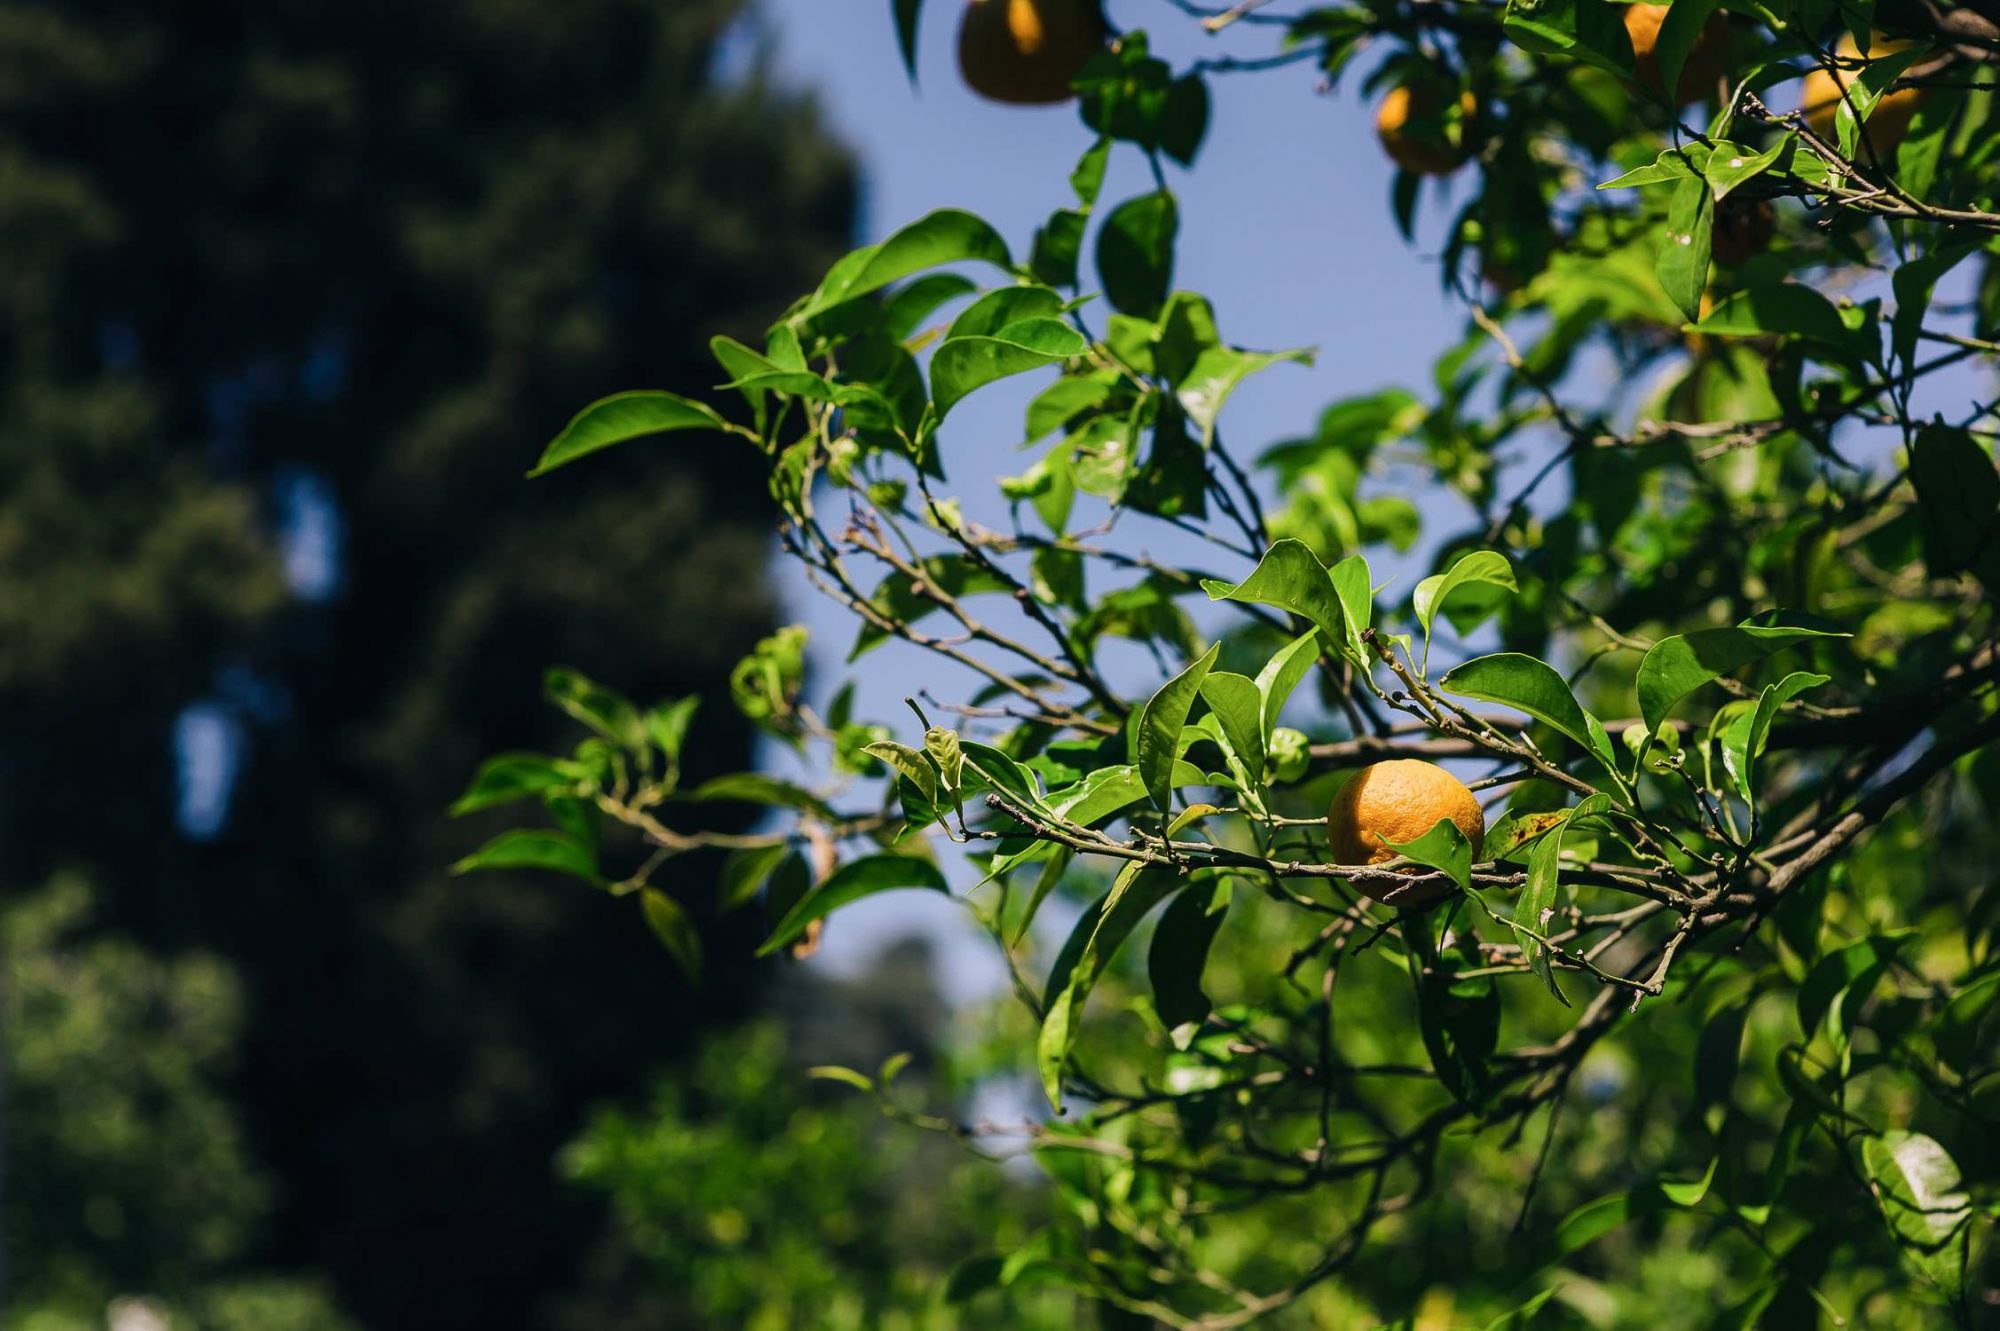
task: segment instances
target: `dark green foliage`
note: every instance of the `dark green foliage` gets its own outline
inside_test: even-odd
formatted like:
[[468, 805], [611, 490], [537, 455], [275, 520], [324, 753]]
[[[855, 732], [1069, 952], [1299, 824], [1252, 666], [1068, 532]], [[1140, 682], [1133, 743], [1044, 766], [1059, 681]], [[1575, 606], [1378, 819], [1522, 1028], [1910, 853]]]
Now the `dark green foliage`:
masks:
[[[248, 1040], [235, 1077], [250, 1148], [273, 1171], [273, 1207], [243, 1259], [328, 1271], [342, 1303], [371, 1326], [525, 1326], [537, 1298], [574, 1280], [590, 1212], [550, 1176], [549, 1156], [587, 1102], [637, 1085], [642, 1069], [740, 1008], [751, 972], [729, 965], [697, 996], [612, 901], [550, 896], [514, 873], [454, 881], [443, 870], [499, 825], [441, 827], [436, 817], [482, 752], [555, 740], [565, 723], [530, 696], [543, 663], [560, 658], [645, 696], [718, 691], [739, 654], [771, 626], [758, 572], [768, 538], [760, 468], [720, 449], [626, 450], [530, 487], [520, 479], [576, 404], [630, 384], [709, 384], [708, 337], [757, 328], [845, 246], [852, 219], [850, 168], [801, 100], [763, 86], [717, 87], [710, 66], [736, 0], [274, 4], [8, 4], [0, 23], [0, 559], [0, 880], [15, 889], [70, 863], [88, 866], [110, 923], [158, 946], [199, 938], [241, 969]], [[212, 841], [190, 841], [177, 825], [173, 723], [183, 707], [213, 695], [245, 741], [232, 806]], [[288, 592], [280, 557], [289, 495], [322, 490], [342, 527], [337, 586]], [[716, 708], [693, 719], [689, 781], [745, 760], [748, 728]]]

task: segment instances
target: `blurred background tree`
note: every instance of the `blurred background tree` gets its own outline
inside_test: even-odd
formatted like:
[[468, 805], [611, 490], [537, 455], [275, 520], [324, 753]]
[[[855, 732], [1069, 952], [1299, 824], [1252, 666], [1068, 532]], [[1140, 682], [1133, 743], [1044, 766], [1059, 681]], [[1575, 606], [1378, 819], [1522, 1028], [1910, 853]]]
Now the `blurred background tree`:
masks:
[[[712, 332], [755, 329], [849, 241], [855, 200], [850, 164], [805, 103], [748, 72], [716, 76], [739, 0], [358, 4], [94, 1], [0, 4], [0, 880], [15, 892], [73, 870], [97, 886], [95, 918], [136, 950], [111, 970], [170, 1001], [192, 965], [218, 999], [199, 1034], [146, 1024], [120, 1039], [185, 1041], [144, 1157], [246, 1191], [216, 1213], [228, 1241], [163, 1218], [156, 1246], [122, 1243], [94, 1226], [71, 1175], [23, 1167], [28, 1153], [65, 1147], [35, 1125], [32, 1079], [7, 1146], [14, 1299], [56, 1267], [142, 1291], [188, 1263], [325, 1271], [342, 1307], [368, 1325], [520, 1326], [536, 1296], [569, 1284], [596, 1210], [549, 1163], [589, 1102], [621, 1092], [747, 1003], [747, 967], [692, 992], [614, 906], [504, 878], [450, 884], [441, 871], [481, 829], [442, 827], [439, 813], [478, 754], [552, 730], [532, 685], [546, 661], [569, 661], [642, 694], [713, 691], [770, 619], [757, 469], [721, 450], [642, 470], [598, 469], [548, 489], [518, 483], [541, 441], [581, 400], [634, 382], [684, 382]], [[693, 775], [746, 761], [748, 734], [718, 710], [697, 721]], [[121, 1208], [167, 1181], [107, 1162]], [[173, 1158], [180, 1118], [218, 1164]], [[90, 1062], [56, 1057], [34, 1076], [88, 1078]]]

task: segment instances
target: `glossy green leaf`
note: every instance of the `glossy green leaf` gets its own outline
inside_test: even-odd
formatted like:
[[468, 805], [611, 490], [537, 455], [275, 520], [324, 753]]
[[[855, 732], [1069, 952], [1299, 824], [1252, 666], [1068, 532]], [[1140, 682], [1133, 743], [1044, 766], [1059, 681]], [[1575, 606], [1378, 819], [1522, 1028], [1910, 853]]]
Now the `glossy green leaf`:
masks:
[[922, 752], [900, 743], [886, 740], [872, 743], [864, 747], [863, 752], [879, 759], [912, 783], [923, 795], [927, 801], [935, 801], [937, 797], [937, 770]]
[[857, 250], [836, 263], [818, 290], [797, 315], [805, 319], [844, 301], [864, 296], [914, 273], [952, 263], [977, 260], [1005, 270], [1013, 265], [1005, 240], [984, 219], [960, 210], [943, 208], [898, 231], [882, 243]]
[[1615, 758], [1601, 723], [1582, 708], [1562, 676], [1544, 662], [1521, 653], [1500, 653], [1471, 660], [1445, 674], [1439, 685], [1445, 692], [1508, 706], [1546, 723], [1581, 745], [1610, 770]]
[[1511, 565], [1505, 556], [1493, 551], [1479, 550], [1462, 555], [1445, 573], [1432, 575], [1420, 581], [1413, 594], [1413, 609], [1424, 631], [1425, 656], [1427, 660], [1434, 618], [1453, 592], [1467, 586], [1483, 584], [1518, 592], [1518, 587]]
[[1661, 288], [1689, 320], [1697, 320], [1710, 264], [1715, 201], [1705, 180], [1696, 176], [1679, 181], [1674, 187], [1666, 228], [1655, 269]]
[[1124, 201], [1107, 216], [1098, 234], [1096, 253], [1097, 269], [1107, 297], [1116, 310], [1146, 318], [1157, 317], [1170, 291], [1179, 213], [1173, 194], [1163, 190]]
[[760, 957], [769, 955], [799, 938], [810, 924], [855, 901], [884, 891], [909, 888], [949, 894], [946, 882], [935, 862], [912, 856], [877, 854], [846, 862], [804, 896], [784, 916], [756, 952]]
[[1847, 81], [1845, 94], [1835, 107], [1835, 128], [1838, 145], [1843, 155], [1865, 166], [1873, 164], [1874, 154], [1861, 147], [1860, 126], [1869, 119], [1892, 84], [1918, 62], [1931, 53], [1926, 46], [1919, 44], [1903, 50], [1873, 55], [1858, 73]]
[[1134, 861], [1122, 871], [1110, 891], [1080, 919], [1058, 957], [1045, 991], [1045, 1011], [1037, 1047], [1037, 1061], [1042, 1083], [1052, 1108], [1061, 1109], [1061, 1080], [1089, 994], [1120, 946], [1152, 908], [1183, 883], [1170, 869]]
[[1173, 782], [1172, 775], [1182, 729], [1221, 648], [1219, 643], [1160, 688], [1139, 712], [1134, 750], [1137, 770], [1157, 808], [1171, 810]]
[[[1720, 203], [1738, 187], [1769, 169], [1792, 145], [1792, 136], [1781, 136], [1771, 147], [1759, 152], [1727, 141], [1718, 141], [1705, 161], [1704, 174], [1716, 202]], [[1679, 13], [1680, 6], [1676, 5], [1671, 13]]]
[[1261, 698], [1261, 715], [1263, 731], [1268, 738], [1273, 731], [1283, 708], [1297, 686], [1318, 660], [1320, 647], [1319, 631], [1315, 629], [1307, 632], [1277, 652], [1260, 671], [1255, 682]]
[[644, 390], [618, 393], [592, 403], [576, 415], [556, 438], [546, 446], [535, 468], [526, 474], [534, 478], [608, 447], [634, 439], [662, 433], [693, 429], [716, 431], [728, 428], [722, 417], [706, 404], [668, 392]]
[[1528, 876], [1515, 907], [1513, 919], [1533, 933], [1516, 930], [1517, 940], [1534, 973], [1541, 978], [1551, 994], [1566, 1007], [1571, 1005], [1554, 976], [1549, 947], [1540, 940], [1555, 931], [1560, 894], [1560, 854], [1568, 830], [1580, 822], [1608, 811], [1612, 804], [1607, 796], [1598, 793], [1583, 800], [1533, 845], [1528, 857]]
[[1081, 355], [1088, 349], [1088, 343], [1073, 327], [1055, 318], [1032, 317], [1006, 326], [994, 334], [951, 338], [938, 347], [931, 364], [932, 395], [940, 419], [969, 393], [994, 381]]
[[1856, 339], [1829, 298], [1800, 283], [1787, 282], [1760, 286], [1736, 292], [1722, 301], [1693, 327], [1700, 333], [1727, 336], [1791, 335], [1801, 337], [1844, 354], [1854, 350]]
[[1785, 648], [1813, 639], [1846, 636], [1808, 628], [1745, 625], [1705, 630], [1661, 639], [1648, 650], [1640, 665], [1635, 686], [1641, 715], [1649, 731], [1655, 729], [1681, 699], [1701, 686]]
[[567, 874], [595, 884], [602, 884], [593, 849], [567, 833], [540, 829], [514, 829], [499, 835], [478, 850], [456, 862], [450, 869], [454, 875], [472, 871], [525, 868], [546, 869]]
[[[1719, 0], [1673, 0], [1657, 34], [1654, 54], [1658, 80], [1658, 90], [1670, 101], [1677, 102], [1682, 75], [1687, 59], [1701, 37], [1707, 21], [1719, 6]], [[1712, 95], [1712, 89], [1702, 89], [1703, 97]]]
[[1794, 672], [1762, 691], [1755, 707], [1740, 714], [1724, 733], [1722, 748], [1724, 765], [1741, 797], [1754, 808], [1756, 803], [1753, 770], [1755, 760], [1764, 751], [1771, 727], [1782, 705], [1800, 693], [1829, 682], [1829, 676], [1807, 672]]
[[1396, 853], [1424, 866], [1439, 870], [1449, 875], [1462, 891], [1469, 888], [1472, 859], [1472, 847], [1465, 835], [1450, 818], [1440, 818], [1430, 829], [1411, 841], [1403, 842], [1384, 840], [1384, 845]]
[[553, 790], [574, 788], [583, 777], [583, 772], [577, 763], [538, 754], [517, 752], [499, 754], [482, 763], [465, 793], [450, 808], [450, 814], [455, 817], [487, 809], [525, 798], [542, 796]]
[[1177, 396], [1190, 422], [1198, 429], [1203, 447], [1213, 446], [1218, 415], [1231, 394], [1250, 375], [1280, 364], [1295, 363], [1310, 366], [1314, 363], [1314, 350], [1302, 348], [1276, 352], [1251, 352], [1225, 346], [1215, 346], [1202, 351], [1186, 374], [1177, 381]]
[[1958, 1299], [1964, 1282], [1964, 1250], [1957, 1241], [1960, 1229], [1969, 1221], [1973, 1210], [1958, 1167], [1941, 1144], [1927, 1136], [1900, 1130], [1862, 1139], [1862, 1163], [1889, 1228], [1912, 1265], [1932, 1281], [1949, 1299]]
[[1296, 615], [1317, 627], [1328, 643], [1345, 643], [1348, 639], [1345, 613], [1329, 572], [1305, 543], [1290, 538], [1273, 543], [1247, 579], [1233, 586], [1209, 578], [1201, 584], [1211, 600], [1235, 600], [1275, 606]]
[[1231, 879], [1220, 876], [1211, 883], [1195, 883], [1172, 899], [1156, 928], [1148, 952], [1148, 971], [1157, 1015], [1169, 1030], [1202, 1021], [1212, 1008], [1201, 982], [1209, 950], [1226, 914], [1232, 895]]
[[1682, 148], [1672, 148], [1661, 151], [1655, 162], [1634, 169], [1595, 187], [1600, 190], [1634, 188], [1694, 178], [1706, 163], [1707, 148], [1692, 144]]
[[1970, 570], [1991, 593], [2000, 594], [2000, 477], [1993, 458], [1968, 432], [1936, 422], [1921, 429], [1911, 449], [1909, 475], [1917, 494], [1927, 563], [1932, 573], [1943, 577]]
[[1262, 697], [1255, 682], [1243, 675], [1211, 670], [1200, 683], [1200, 694], [1213, 713], [1232, 752], [1241, 763], [1246, 777], [1252, 784], [1251, 794], [1261, 785], [1266, 755], [1265, 735], [1262, 719]]

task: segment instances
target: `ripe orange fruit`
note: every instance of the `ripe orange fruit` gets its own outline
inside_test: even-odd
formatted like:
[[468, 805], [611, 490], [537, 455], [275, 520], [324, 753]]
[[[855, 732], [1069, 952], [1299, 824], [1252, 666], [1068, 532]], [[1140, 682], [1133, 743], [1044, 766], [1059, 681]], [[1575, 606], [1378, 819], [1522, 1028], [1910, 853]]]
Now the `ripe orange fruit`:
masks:
[[967, 85], [979, 94], [997, 102], [1020, 105], [1054, 104], [1070, 99], [1075, 77], [1104, 43], [1108, 32], [1097, 0], [968, 0], [959, 29], [958, 56], [961, 73]]
[[[1836, 74], [1817, 66], [1803, 78], [1800, 102], [1810, 128], [1829, 144], [1838, 144], [1835, 117], [1845, 88], [1850, 87], [1860, 70], [1843, 66]], [[1863, 128], [1865, 138], [1878, 157], [1889, 159], [1907, 134], [1911, 121], [1924, 99], [1923, 89], [1905, 87], [1882, 96]], [[1870, 58], [1907, 49], [1911, 43], [1874, 35], [1871, 39]], [[1847, 60], [1859, 59], [1859, 48], [1851, 34], [1842, 37], [1834, 53]], [[1863, 165], [1868, 165], [1868, 152], [1858, 144], [1856, 156]]]
[[[1470, 790], [1442, 767], [1424, 760], [1400, 759], [1376, 763], [1355, 774], [1334, 797], [1327, 816], [1331, 861], [1345, 865], [1383, 863], [1398, 855], [1387, 843], [1415, 841], [1442, 819], [1450, 819], [1470, 842], [1475, 861], [1481, 852], [1485, 828], [1483, 812]], [[1414, 899], [1399, 893], [1394, 904], [1408, 906], [1429, 904], [1450, 894], [1449, 884], [1437, 889], [1426, 889]], [[1364, 894], [1380, 899], [1377, 893], [1363, 887]]]
[[1737, 266], [1768, 247], [1775, 232], [1775, 212], [1770, 201], [1741, 199], [1732, 195], [1716, 207], [1711, 235], [1711, 256], [1714, 262], [1725, 267]]
[[[1711, 13], [1700, 30], [1677, 79], [1675, 102], [1678, 107], [1696, 102], [1714, 94], [1718, 81], [1730, 71], [1729, 26], [1725, 13], [1719, 9]], [[1635, 55], [1635, 70], [1640, 84], [1664, 92], [1657, 54], [1658, 37], [1670, 7], [1664, 4], [1635, 3], [1625, 7], [1624, 21]]]
[[1454, 102], [1446, 85], [1441, 82], [1421, 81], [1392, 87], [1379, 106], [1376, 119], [1378, 136], [1388, 156], [1401, 168], [1416, 175], [1443, 176], [1454, 172], [1471, 157], [1473, 149], [1471, 127], [1478, 105], [1471, 91], [1461, 92]]

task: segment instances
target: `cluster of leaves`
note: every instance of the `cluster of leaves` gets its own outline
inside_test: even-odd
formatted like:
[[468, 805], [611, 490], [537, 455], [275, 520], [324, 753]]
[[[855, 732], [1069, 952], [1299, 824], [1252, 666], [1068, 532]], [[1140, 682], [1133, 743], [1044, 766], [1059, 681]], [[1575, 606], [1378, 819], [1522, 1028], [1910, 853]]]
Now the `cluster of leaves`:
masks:
[[[1064, 1199], [1067, 1220], [954, 1282], [962, 1297], [1042, 1278], [1167, 1325], [1223, 1327], [1335, 1307], [1407, 1313], [1424, 1287], [1415, 1209], [1445, 1205], [1502, 1258], [1465, 1293], [1467, 1314], [1662, 1326], [1660, 1302], [1617, 1235], [1670, 1232], [1705, 1249], [1712, 1292], [1691, 1326], [1970, 1322], [1993, 1288], [2000, 904], [1982, 872], [2000, 799], [1996, 413], [1923, 418], [1940, 373], [2000, 355], [1991, 51], [1959, 24], [1809, 3], [1728, 9], [1739, 55], [1705, 129], [1639, 86], [1619, 7], [1599, 0], [1270, 12], [1244, 4], [1205, 15], [1211, 29], [1262, 23], [1332, 77], [1367, 46], [1392, 78], [1419, 62], [1475, 93], [1476, 199], [1448, 221], [1445, 280], [1467, 303], [1466, 338], [1439, 357], [1428, 393], [1396, 388], [1332, 405], [1313, 434], [1239, 466], [1219, 427], [1237, 385], [1309, 352], [1248, 350], [1223, 340], [1210, 301], [1173, 284], [1178, 211], [1165, 168], [1197, 154], [1208, 103], [1201, 70], [1174, 73], [1128, 32], [1079, 81], [1084, 120], [1098, 135], [1024, 261], [980, 218], [942, 210], [844, 258], [754, 346], [716, 339], [726, 409], [668, 392], [627, 393], [586, 408], [549, 446], [541, 471], [630, 440], [684, 430], [733, 436], [765, 457], [786, 553], [861, 625], [849, 661], [897, 640], [969, 689], [900, 742], [889, 718], [856, 721], [845, 689], [822, 719], [802, 699], [802, 630], [768, 641], [735, 675], [737, 705], [828, 777], [819, 789], [749, 773], [679, 792], [672, 771], [685, 704], [648, 715], [561, 674], [551, 695], [596, 732], [572, 761], [506, 756], [479, 773], [467, 806], [539, 796], [560, 830], [509, 833], [466, 863], [543, 863], [645, 898], [647, 917], [685, 962], [695, 946], [653, 870], [692, 845], [729, 845], [726, 901], [764, 900], [771, 950], [802, 945], [831, 912], [885, 888], [950, 889], [934, 847], [956, 843], [978, 882], [957, 895], [1012, 968], [1039, 1082], [1060, 1117], [1012, 1125], [925, 1121], [983, 1151], [1024, 1140]], [[1444, 820], [1385, 865], [1330, 864], [1321, 813], [1348, 771], [1388, 756], [1460, 760], [1499, 811], [1480, 853]], [[953, 409], [999, 379], [1053, 370], [1025, 414], [1026, 471], [999, 479], [993, 514], [954, 492]], [[1827, 140], [1762, 95], [1832, 56], [1831, 31], [1922, 21], [1919, 55], [1863, 66]], [[1420, 513], [1368, 489], [1394, 454], [1421, 458], [1471, 520], [1431, 541], [1436, 567], [1406, 598], [1378, 588], [1368, 551], [1414, 548]], [[1727, 265], [1711, 252], [1718, 208], [1783, 204], [1770, 248]], [[778, 810], [767, 830], [734, 836], [670, 829], [660, 812], [725, 798]], [[1882, 94], [1906, 84], [1927, 98], [1891, 164], [1856, 148]], [[1157, 188], [1102, 209], [1106, 158], [1122, 144], [1152, 160]], [[1667, 87], [1715, 4], [1681, 0], [1662, 32]], [[593, 828], [606, 815], [642, 836], [630, 874], [600, 870]], [[1518, 1209], [1480, 1205], [1479, 1169], [1504, 1172]], [[1142, 555], [1146, 531], [1180, 537], [1187, 559]], [[1408, 223], [1422, 200], [1407, 176], [1393, 202]], [[1566, 1146], [1562, 1106], [1593, 1102]], [[1123, 688], [1120, 662], [1138, 659], [1153, 679]], [[1053, 935], [1051, 901], [1082, 909]]]

